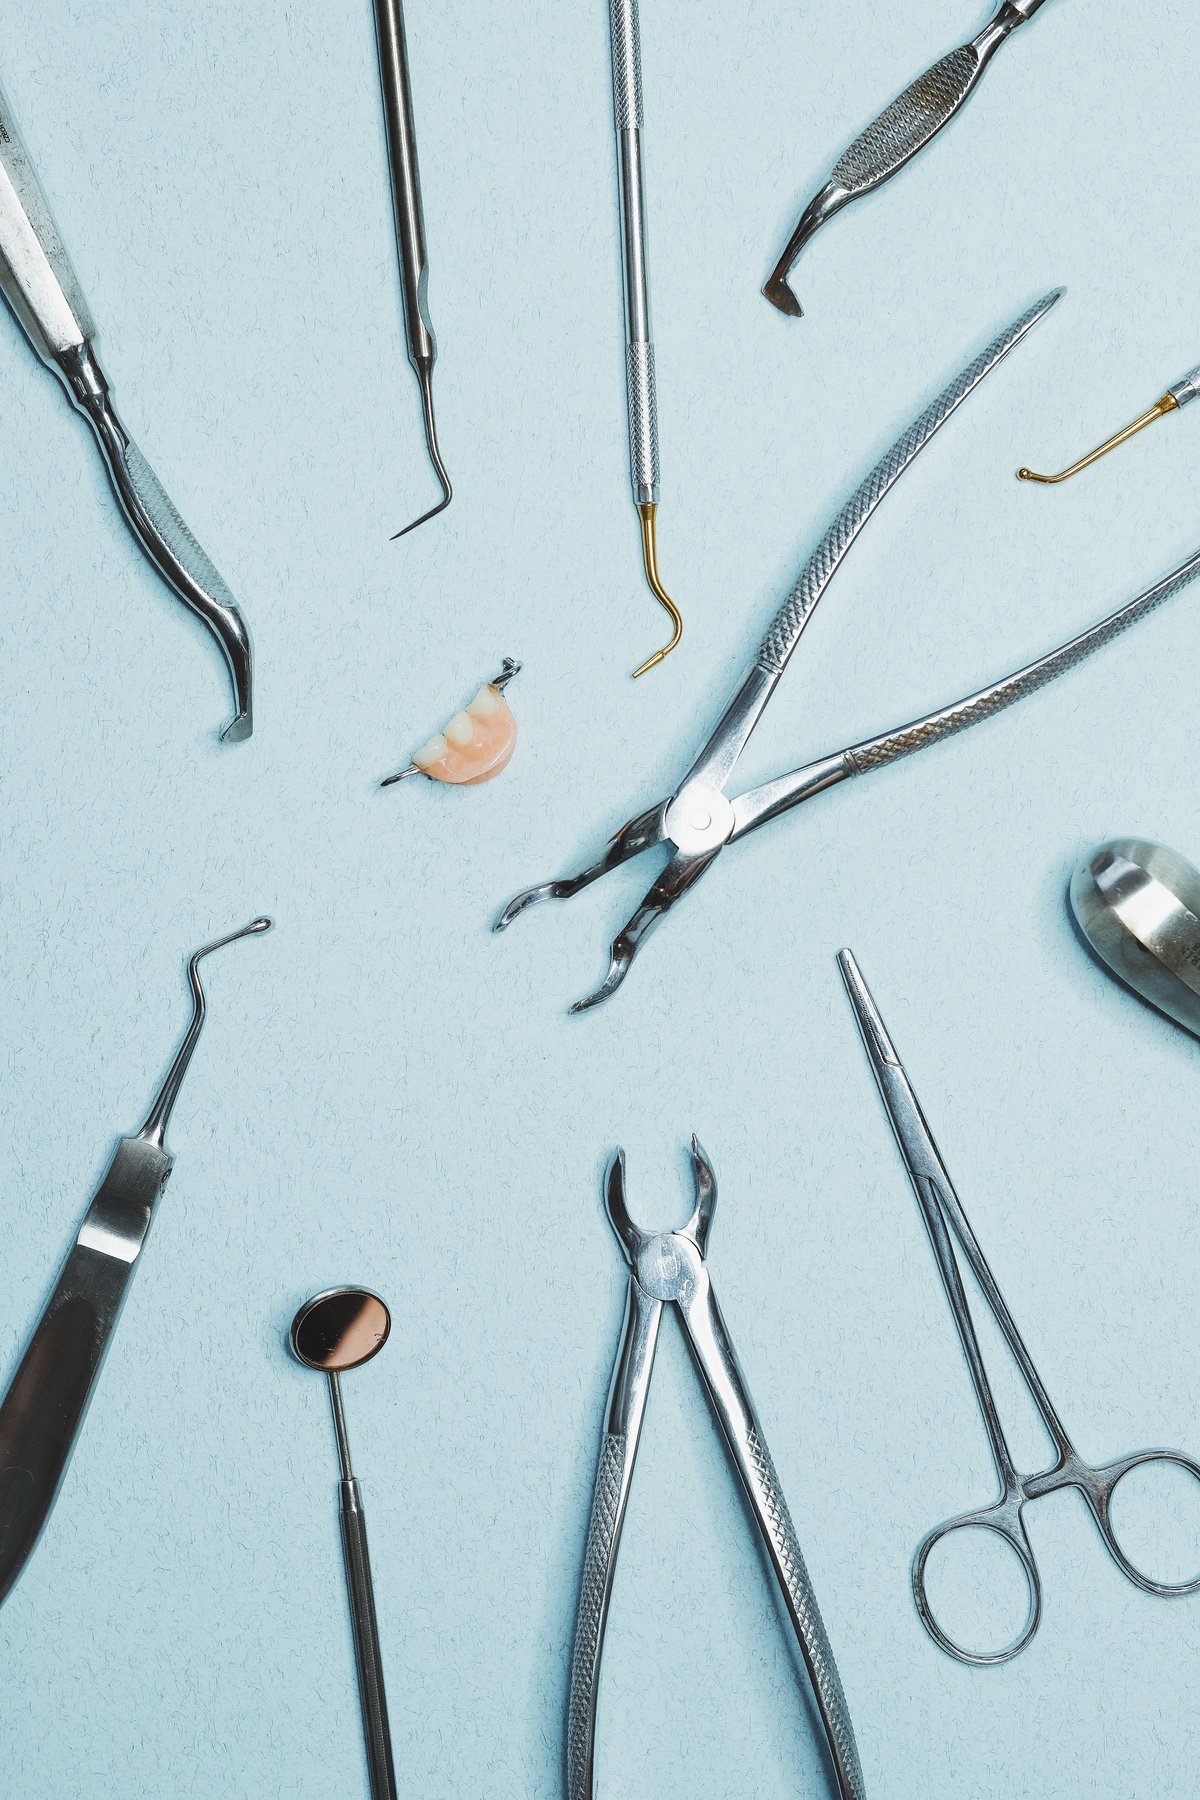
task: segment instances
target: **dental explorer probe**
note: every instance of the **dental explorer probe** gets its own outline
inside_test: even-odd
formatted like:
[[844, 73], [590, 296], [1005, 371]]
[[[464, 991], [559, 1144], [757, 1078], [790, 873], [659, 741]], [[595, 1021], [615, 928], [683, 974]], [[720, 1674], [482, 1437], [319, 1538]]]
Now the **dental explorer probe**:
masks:
[[234, 690], [235, 716], [220, 734], [224, 742], [244, 741], [252, 732], [252, 651], [248, 630], [231, 591], [188, 528], [117, 414], [93, 341], [97, 329], [5, 95], [0, 88], [0, 290], [39, 358], [61, 381], [71, 402], [91, 426], [121, 511], [145, 555], [176, 596], [201, 618], [221, 647]]
[[30, 1556], [53, 1507], [97, 1383], [101, 1366], [175, 1157], [165, 1146], [165, 1133], [206, 1017], [206, 1001], [198, 970], [200, 960], [240, 939], [270, 929], [271, 919], [263, 917], [196, 950], [187, 968], [193, 1014], [170, 1068], [139, 1132], [120, 1139], [22, 1358], [0, 1402], [0, 1605], [7, 1597]]
[[682, 635], [682, 615], [660, 582], [657, 563], [656, 519], [659, 496], [659, 461], [655, 369], [646, 250], [642, 152], [642, 89], [638, 0], [609, 0], [614, 117], [620, 197], [626, 339], [626, 378], [631, 477], [634, 502], [640, 518], [645, 575], [650, 589], [672, 621], [671, 640], [632, 671], [634, 680], [657, 665], [678, 645]]
[[1042, 474], [1024, 466], [1017, 470], [1018, 480], [1045, 485], [1057, 485], [1071, 478], [1132, 438], [1158, 419], [1188, 404], [1200, 394], [1200, 364], [1190, 370], [1160, 396], [1151, 407], [1099, 445], [1063, 470], [1055, 474]]
[[837, 161], [825, 186], [808, 203], [761, 293], [780, 311], [792, 317], [802, 317], [802, 307], [786, 279], [793, 265], [818, 228], [847, 204], [885, 184], [947, 125], [975, 89], [993, 55], [1009, 35], [1036, 13], [1045, 0], [1004, 0], [996, 14], [976, 38], [951, 52], [917, 79], [860, 134]]
[[426, 439], [430, 458], [443, 490], [443, 499], [393, 536], [393, 542], [443, 511], [452, 501], [452, 489], [438, 445], [432, 398], [432, 373], [438, 352], [427, 306], [428, 266], [409, 65], [401, 0], [375, 0], [374, 8], [385, 130], [392, 192], [408, 356], [420, 384]]

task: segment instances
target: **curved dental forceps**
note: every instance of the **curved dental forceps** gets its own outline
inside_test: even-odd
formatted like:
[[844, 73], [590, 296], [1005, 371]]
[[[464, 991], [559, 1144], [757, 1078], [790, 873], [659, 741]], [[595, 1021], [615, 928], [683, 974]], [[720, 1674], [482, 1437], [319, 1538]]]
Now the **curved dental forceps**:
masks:
[[829, 755], [730, 799], [726, 794], [734, 769], [821, 597], [853, 541], [886, 494], [955, 410], [1061, 296], [1059, 288], [1035, 303], [983, 350], [906, 430], [858, 488], [828, 528], [769, 627], [752, 664], [701, 751], [673, 794], [620, 826], [599, 860], [576, 874], [527, 889], [510, 900], [493, 927], [501, 931], [529, 906], [546, 899], [567, 899], [639, 853], [663, 845], [670, 858], [632, 917], [611, 943], [609, 971], [598, 989], [570, 1009], [580, 1013], [606, 1000], [623, 981], [639, 948], [659, 920], [696, 884], [726, 846], [834, 784], [882, 766], [973, 725], [1053, 680], [1169, 597], [1200, 572], [1200, 551], [1149, 589], [1058, 648], [1003, 679], [927, 716]]
[[[1040, 1623], [1043, 1590], [1023, 1516], [1025, 1504], [1063, 1489], [1075, 1488], [1082, 1496], [1116, 1565], [1131, 1583], [1155, 1596], [1176, 1596], [1200, 1591], [1200, 1575], [1179, 1583], [1161, 1583], [1144, 1574], [1128, 1557], [1115, 1533], [1111, 1517], [1113, 1491], [1131, 1470], [1147, 1464], [1173, 1464], [1200, 1482], [1200, 1464], [1182, 1453], [1159, 1449], [1143, 1450], [1097, 1466], [1080, 1458], [1042, 1382], [961, 1205], [911, 1085], [851, 951], [842, 950], [838, 962], [877, 1084], [924, 1219], [967, 1362], [1001, 1487], [999, 1500], [946, 1521], [929, 1532], [917, 1549], [912, 1570], [913, 1593], [921, 1619], [936, 1644], [958, 1661], [979, 1666], [1009, 1662], [1029, 1644]], [[1028, 1611], [1024, 1626], [1012, 1642], [994, 1653], [975, 1653], [954, 1642], [933, 1615], [926, 1587], [927, 1562], [935, 1546], [956, 1532], [977, 1528], [993, 1533], [1016, 1553], [1028, 1586]], [[954, 1247], [956, 1239], [1015, 1360], [1058, 1456], [1048, 1469], [1024, 1476], [1014, 1465], [979, 1344]]]
[[144, 554], [171, 590], [203, 621], [223, 652], [233, 689], [235, 716], [220, 734], [224, 742], [243, 741], [252, 732], [252, 650], [249, 632], [232, 593], [187, 526], [118, 415], [93, 343], [96, 327], [8, 102], [0, 89], [0, 289], [38, 357], [61, 382], [71, 402], [91, 427], [121, 512]]
[[634, 1224], [627, 1209], [624, 1152], [617, 1149], [604, 1178], [607, 1214], [631, 1270], [626, 1317], [614, 1368], [596, 1477], [579, 1596], [570, 1680], [566, 1754], [566, 1800], [592, 1800], [597, 1702], [604, 1635], [618, 1552], [664, 1307], [674, 1305], [778, 1587], [807, 1674], [841, 1800], [862, 1800], [865, 1793], [855, 1737], [837, 1669], [786, 1501], [708, 1275], [706, 1250], [716, 1205], [716, 1179], [707, 1155], [693, 1135], [690, 1146], [696, 1206], [681, 1231], [649, 1233]]
[[237, 940], [270, 929], [271, 919], [261, 918], [202, 947], [189, 960], [187, 972], [193, 1007], [192, 1016], [169, 1071], [138, 1133], [120, 1139], [107, 1171], [89, 1207], [21, 1361], [0, 1402], [0, 1605], [7, 1597], [30, 1556], [53, 1507], [99, 1377], [101, 1367], [174, 1159], [165, 1144], [165, 1133], [206, 1017], [206, 1000], [198, 972], [201, 960]]

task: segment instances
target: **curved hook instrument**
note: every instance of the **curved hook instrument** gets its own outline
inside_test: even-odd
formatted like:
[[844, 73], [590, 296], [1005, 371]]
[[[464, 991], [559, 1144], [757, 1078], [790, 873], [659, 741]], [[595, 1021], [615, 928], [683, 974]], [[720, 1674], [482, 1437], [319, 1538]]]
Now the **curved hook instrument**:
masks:
[[175, 1162], [165, 1145], [165, 1132], [204, 1023], [207, 1006], [199, 975], [200, 960], [238, 939], [267, 930], [272, 921], [261, 918], [202, 947], [189, 959], [188, 978], [193, 1004], [192, 1017], [169, 1070], [139, 1132], [120, 1140], [22, 1359], [0, 1403], [0, 1605], [7, 1597], [33, 1550], [58, 1494], [158, 1201]]

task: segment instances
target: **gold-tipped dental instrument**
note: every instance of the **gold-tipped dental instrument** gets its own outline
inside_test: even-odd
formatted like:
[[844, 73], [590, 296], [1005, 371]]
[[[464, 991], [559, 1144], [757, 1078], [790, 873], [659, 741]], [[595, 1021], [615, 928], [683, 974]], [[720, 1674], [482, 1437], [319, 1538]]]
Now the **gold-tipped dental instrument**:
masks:
[[620, 199], [626, 335], [626, 366], [631, 485], [640, 520], [645, 576], [651, 591], [672, 620], [672, 637], [633, 671], [634, 680], [662, 662], [681, 640], [682, 615], [662, 585], [657, 566], [656, 516], [659, 497], [659, 462], [655, 371], [646, 252], [642, 155], [642, 96], [640, 42], [637, 0], [610, 0], [613, 101]]
[[428, 265], [410, 76], [401, 0], [376, 0], [374, 5], [384, 118], [399, 261], [408, 356], [420, 384], [425, 431], [429, 456], [444, 493], [440, 501], [394, 535], [393, 542], [449, 507], [453, 491], [438, 445], [432, 398], [432, 373], [438, 351], [427, 308]]
[[1200, 394], [1200, 365], [1197, 365], [1171, 387], [1147, 410], [1129, 424], [1061, 472], [1050, 475], [1038, 473], [1023, 466], [1017, 472], [1017, 479], [1044, 485], [1056, 485], [1069, 479], [1136, 435], [1156, 420], [1184, 406]]

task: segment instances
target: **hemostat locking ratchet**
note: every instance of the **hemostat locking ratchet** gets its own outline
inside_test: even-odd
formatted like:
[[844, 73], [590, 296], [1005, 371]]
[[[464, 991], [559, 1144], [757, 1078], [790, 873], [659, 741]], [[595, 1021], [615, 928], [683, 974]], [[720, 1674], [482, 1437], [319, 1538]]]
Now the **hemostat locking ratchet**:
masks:
[[178, 598], [200, 617], [220, 646], [231, 678], [236, 714], [220, 735], [225, 742], [244, 741], [252, 732], [252, 652], [249, 634], [232, 592], [192, 534], [117, 414], [93, 341], [96, 328], [8, 102], [0, 90], [0, 289], [38, 356], [60, 380], [70, 400], [91, 427], [121, 511], [145, 556]]
[[633, 1223], [626, 1204], [624, 1154], [618, 1149], [609, 1166], [604, 1187], [608, 1217], [630, 1267], [628, 1305], [608, 1402], [581, 1580], [571, 1669], [566, 1754], [567, 1800], [592, 1800], [597, 1702], [604, 1635], [617, 1558], [664, 1306], [674, 1305], [758, 1532], [810, 1682], [841, 1800], [862, 1800], [865, 1792], [854, 1734], [839, 1676], [790, 1513], [712, 1287], [705, 1253], [716, 1206], [716, 1181], [709, 1159], [694, 1136], [690, 1144], [696, 1206], [682, 1230], [650, 1234]]
[[598, 989], [570, 1009], [579, 1013], [607, 999], [622, 982], [641, 944], [660, 919], [695, 885], [727, 845], [834, 784], [884, 765], [985, 719], [1063, 673], [1173, 594], [1200, 571], [1200, 550], [1152, 587], [1056, 649], [1010, 675], [934, 713], [836, 752], [730, 799], [725, 792], [738, 761], [827, 585], [864, 524], [912, 461], [969, 394], [1060, 297], [1061, 289], [1051, 292], [1020, 316], [968, 365], [897, 440], [834, 519], [773, 620], [750, 667], [712, 733], [674, 793], [620, 826], [600, 858], [577, 874], [533, 887], [515, 896], [495, 923], [499, 931], [537, 901], [569, 898], [640, 852], [661, 846], [670, 852], [666, 866], [611, 946], [609, 971]]

